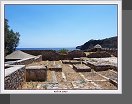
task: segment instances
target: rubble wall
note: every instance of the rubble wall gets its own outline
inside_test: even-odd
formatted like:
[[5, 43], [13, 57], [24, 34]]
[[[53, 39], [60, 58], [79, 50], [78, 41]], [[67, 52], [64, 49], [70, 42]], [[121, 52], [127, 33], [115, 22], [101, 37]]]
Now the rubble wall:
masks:
[[[15, 64], [12, 68], [8, 69], [4, 69], [6, 70], [5, 73], [6, 74], [8, 75], [6, 75], [4, 81], [5, 79], [4, 83], [5, 81], [4, 88], [5, 86], [5, 90], [12, 90], [21, 89], [22, 86], [25, 81], [25, 67], [26, 66], [22, 65], [17, 69], [17, 67], [15, 70]], [[13, 70], [10, 74], [9, 72], [10, 71]], [[7, 74], [8, 72], [9, 74]]]

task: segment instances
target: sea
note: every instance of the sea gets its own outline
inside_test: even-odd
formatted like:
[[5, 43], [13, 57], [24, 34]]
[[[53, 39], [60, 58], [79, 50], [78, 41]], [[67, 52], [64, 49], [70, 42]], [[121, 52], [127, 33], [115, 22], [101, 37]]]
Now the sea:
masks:
[[64, 49], [71, 51], [74, 50], [78, 50], [80, 49], [72, 48], [16, 48], [16, 50], [56, 50], [56, 51]]

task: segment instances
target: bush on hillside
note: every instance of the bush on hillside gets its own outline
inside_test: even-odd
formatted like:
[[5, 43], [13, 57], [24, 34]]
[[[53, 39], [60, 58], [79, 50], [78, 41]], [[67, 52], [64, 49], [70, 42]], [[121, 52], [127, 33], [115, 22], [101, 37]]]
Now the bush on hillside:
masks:
[[75, 58], [86, 57], [86, 55], [83, 51], [79, 50], [75, 50], [68, 53], [68, 58], [71, 59]]

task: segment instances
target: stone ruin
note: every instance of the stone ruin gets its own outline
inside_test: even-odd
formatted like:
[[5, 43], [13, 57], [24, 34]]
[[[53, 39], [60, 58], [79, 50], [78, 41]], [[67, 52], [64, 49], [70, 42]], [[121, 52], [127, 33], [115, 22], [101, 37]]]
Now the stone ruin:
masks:
[[[21, 89], [23, 83], [26, 82], [45, 82], [45, 83], [39, 86], [38, 84], [37, 86], [40, 90], [41, 88], [50, 89], [58, 89], [63, 87], [66, 88], [66, 85], [64, 84], [68, 84], [67, 85], [70, 90], [70, 87], [75, 89], [82, 88], [96, 89], [101, 89], [101, 87], [96, 84], [97, 80], [90, 79], [86, 79], [88, 76], [88, 78], [91, 77], [84, 74], [84, 75], [80, 72], [89, 72], [89, 76], [90, 75], [94, 78], [96, 78], [97, 75], [98, 77], [98, 78], [102, 76], [105, 79], [100, 79], [99, 81], [108, 81], [109, 82], [116, 86], [118, 86], [116, 78], [117, 78], [116, 73], [115, 77], [107, 78], [104, 77], [102, 73], [100, 75], [99, 71], [104, 71], [110, 69], [117, 69], [117, 64], [110, 63], [110, 62], [95, 58], [90, 58], [84, 57], [87, 59], [83, 60], [83, 58], [74, 58], [74, 60], [61, 60], [61, 63], [64, 64], [72, 66], [71, 68], [75, 70], [75, 72], [77, 72], [79, 76], [77, 76], [77, 77], [81, 77], [80, 80], [73, 80], [70, 84], [70, 80], [68, 79], [70, 75], [75, 75], [72, 73], [63, 73], [62, 70], [62, 65], [55, 63], [55, 60], [52, 64], [42, 65], [34, 65], [30, 66], [20, 65], [6, 65], [5, 68], [5, 89], [10, 89], [12, 90], [17, 89]], [[46, 82], [47, 80], [47, 71], [49, 71], [50, 69], [52, 77], [52, 82]], [[58, 78], [59, 74], [55, 73], [57, 72], [61, 72], [62, 74], [62, 79], [64, 82], [59, 81]], [[26, 61], [35, 63], [34, 62], [36, 61], [27, 60]], [[26, 63], [22, 62], [18, 64], [25, 64]], [[95, 77], [96, 71], [98, 73]], [[94, 70], [95, 72], [91, 72]], [[76, 79], [76, 77], [75, 78], [72, 79]], [[23, 60], [25, 60], [24, 58]], [[18, 63], [18, 61], [16, 62]], [[92, 87], [93, 86], [95, 87]]]
[[26, 68], [26, 80], [27, 82], [34, 81], [46, 81], [47, 79], [47, 67], [43, 66], [29, 66], [27, 67]]

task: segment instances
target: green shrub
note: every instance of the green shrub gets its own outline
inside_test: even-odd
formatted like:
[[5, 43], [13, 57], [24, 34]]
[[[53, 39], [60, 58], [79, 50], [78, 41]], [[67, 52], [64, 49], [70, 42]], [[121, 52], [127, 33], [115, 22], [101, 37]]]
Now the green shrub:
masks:
[[59, 50], [58, 52], [61, 54], [67, 54], [68, 52], [68, 50], [63, 48], [64, 49]]

